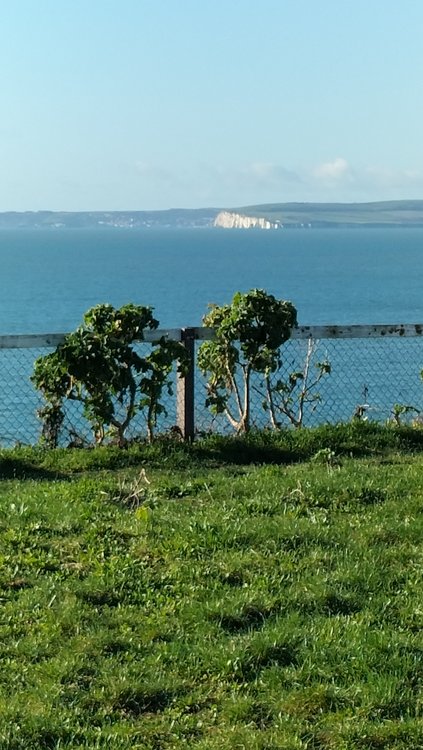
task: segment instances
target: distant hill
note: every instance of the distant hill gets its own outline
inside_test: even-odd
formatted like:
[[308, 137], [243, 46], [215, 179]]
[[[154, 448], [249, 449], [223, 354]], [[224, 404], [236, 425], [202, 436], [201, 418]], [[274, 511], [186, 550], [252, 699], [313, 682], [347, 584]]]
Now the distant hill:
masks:
[[248, 227], [272, 228], [335, 227], [388, 227], [423, 226], [423, 200], [404, 200], [364, 203], [282, 203], [254, 205], [236, 208], [173, 209], [157, 211], [116, 211], [74, 212], [51, 211], [25, 212], [0, 212], [0, 229], [57, 229], [100, 228], [111, 229], [188, 228], [213, 227], [219, 214], [223, 214], [230, 219], [219, 226], [231, 228]]
[[346, 226], [350, 227], [367, 226], [423, 226], [423, 200], [402, 200], [364, 203], [284, 203], [255, 205], [232, 209], [232, 211], [246, 216], [258, 216], [273, 223], [278, 223], [286, 227], [299, 227], [311, 225], [313, 227], [335, 227]]
[[211, 226], [220, 209], [208, 208], [200, 209], [173, 209], [157, 211], [144, 211], [70, 212], [55, 211], [19, 212], [0, 212], [0, 229], [25, 229], [92, 228], [135, 228], [139, 229], [156, 227], [171, 228], [191, 228]]

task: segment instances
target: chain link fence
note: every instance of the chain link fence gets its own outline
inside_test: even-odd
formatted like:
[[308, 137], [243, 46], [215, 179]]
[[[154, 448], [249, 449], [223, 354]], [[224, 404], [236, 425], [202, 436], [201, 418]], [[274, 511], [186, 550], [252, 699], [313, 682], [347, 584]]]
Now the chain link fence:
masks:
[[[290, 339], [282, 348], [283, 362], [281, 370], [273, 380], [280, 379], [287, 387], [275, 401], [275, 415], [279, 427], [315, 426], [325, 423], [345, 422], [355, 418], [380, 422], [395, 421], [403, 423], [420, 420], [423, 415], [423, 382], [420, 375], [423, 365], [423, 338], [419, 336], [403, 338], [350, 338]], [[223, 414], [213, 418], [204, 407], [207, 389], [205, 380], [198, 373], [195, 424], [199, 432], [230, 431], [230, 425]], [[273, 427], [262, 381], [253, 378], [251, 390], [251, 413], [253, 425], [260, 429]]]
[[[273, 420], [279, 427], [312, 426], [349, 420], [353, 417], [378, 421], [423, 421], [423, 384], [420, 374], [423, 367], [423, 337], [420, 326], [356, 326], [346, 329], [333, 327], [300, 329], [282, 348], [283, 367], [276, 377], [283, 385], [273, 403]], [[30, 379], [36, 359], [49, 353], [62, 337], [57, 335], [48, 337], [0, 337], [0, 445], [38, 444], [42, 433], [42, 423], [37, 415], [43, 404], [42, 398], [33, 387]], [[205, 379], [194, 365], [194, 378], [182, 381], [174, 371], [172, 393], [164, 392], [162, 400], [165, 410], [159, 418], [155, 433], [162, 434], [174, 431], [185, 436], [215, 432], [233, 432], [224, 415], [213, 416], [205, 405], [207, 390]], [[94, 437], [78, 403], [67, 402], [61, 438], [62, 445], [91, 445]], [[251, 387], [251, 423], [259, 429], [272, 427], [272, 415], [263, 381], [255, 378]], [[141, 412], [132, 422], [128, 437], [146, 437], [145, 416]], [[211, 334], [204, 329], [184, 329], [192, 332], [192, 352], [194, 360], [201, 342]], [[183, 331], [174, 330], [165, 334], [184, 341]], [[140, 352], [151, 345], [147, 341], [140, 345]]]
[[[34, 445], [41, 442], [43, 425], [39, 413], [45, 403], [41, 394], [36, 390], [31, 381], [35, 360], [55, 350], [51, 347], [0, 347], [0, 446], [12, 446], [18, 444]], [[64, 404], [65, 417], [60, 432], [60, 445], [81, 447], [93, 444], [94, 438], [90, 425], [84, 417], [82, 405], [75, 401], [66, 400]], [[177, 405], [176, 390], [176, 370], [172, 377], [172, 394], [164, 388], [163, 399], [165, 409], [157, 426], [157, 432], [165, 433], [170, 431], [177, 421], [176, 409]], [[132, 421], [127, 433], [128, 439], [146, 435], [146, 421], [144, 412], [140, 412]], [[140, 355], [147, 354], [151, 347], [150, 343], [140, 343], [134, 347]], [[116, 404], [116, 414], [118, 418], [127, 404]]]

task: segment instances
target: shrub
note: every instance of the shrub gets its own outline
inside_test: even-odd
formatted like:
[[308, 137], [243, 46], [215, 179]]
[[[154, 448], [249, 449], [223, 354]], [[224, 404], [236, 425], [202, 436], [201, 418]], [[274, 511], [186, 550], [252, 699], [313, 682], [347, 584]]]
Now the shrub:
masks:
[[101, 444], [107, 435], [113, 434], [120, 446], [126, 442], [125, 435], [132, 420], [138, 412], [145, 411], [148, 439], [152, 440], [158, 415], [165, 410], [160, 400], [164, 389], [171, 393], [170, 374], [176, 361], [180, 373], [187, 367], [185, 349], [180, 343], [161, 339], [153, 345], [148, 356], [142, 357], [133, 346], [134, 342], [143, 340], [145, 330], [155, 330], [158, 326], [151, 307], [129, 304], [117, 309], [108, 304], [101, 304], [92, 308], [85, 314], [82, 326], [66, 336], [65, 341], [53, 352], [36, 360], [32, 380], [45, 398], [46, 404], [39, 413], [43, 421], [43, 439], [50, 446], [57, 445], [64, 417], [63, 404], [65, 400], [79, 401], [83, 406], [83, 413], [90, 424], [97, 444]]
[[251, 426], [250, 403], [251, 377], [253, 373], [258, 373], [265, 378], [281, 366], [280, 346], [288, 340], [297, 321], [296, 309], [291, 302], [280, 300], [260, 289], [254, 289], [246, 293], [235, 293], [231, 304], [222, 306], [212, 305], [209, 313], [204, 316], [203, 321], [205, 325], [214, 329], [214, 339], [201, 344], [198, 355], [198, 364], [201, 371], [208, 377], [206, 405], [216, 414], [223, 413], [237, 433], [248, 432]]

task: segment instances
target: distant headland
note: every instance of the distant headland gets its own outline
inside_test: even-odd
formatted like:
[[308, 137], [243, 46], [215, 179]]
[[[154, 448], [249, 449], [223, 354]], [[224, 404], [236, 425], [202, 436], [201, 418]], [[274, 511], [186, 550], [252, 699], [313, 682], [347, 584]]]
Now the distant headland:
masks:
[[0, 229], [114, 229], [187, 228], [248, 229], [273, 230], [319, 228], [400, 227], [423, 227], [423, 200], [400, 200], [362, 203], [280, 203], [256, 205], [234, 208], [175, 209], [151, 211], [97, 211], [75, 212], [52, 211], [0, 212]]

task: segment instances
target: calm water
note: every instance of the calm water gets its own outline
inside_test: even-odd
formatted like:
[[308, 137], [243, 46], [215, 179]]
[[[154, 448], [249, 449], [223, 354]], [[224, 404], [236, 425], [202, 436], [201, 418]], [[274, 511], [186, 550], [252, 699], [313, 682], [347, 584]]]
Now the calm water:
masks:
[[[284, 299], [291, 299], [297, 307], [300, 324], [319, 324], [423, 322], [423, 230], [296, 230], [276, 232], [252, 232], [207, 230], [191, 231], [60, 231], [0, 233], [0, 334], [63, 332], [76, 328], [88, 307], [103, 301], [117, 306], [128, 302], [153, 305], [163, 328], [200, 324], [208, 302], [227, 303], [235, 291], [261, 287]], [[349, 419], [358, 403], [370, 403], [369, 418], [385, 420], [395, 402], [411, 404], [423, 410], [420, 372], [423, 362], [422, 340], [416, 339], [369, 341], [320, 341], [317, 357], [331, 361], [332, 375], [319, 388], [323, 400], [314, 413], [312, 404], [306, 423]], [[36, 413], [41, 401], [29, 381], [35, 359], [42, 350], [0, 350], [0, 444], [38, 441], [40, 428]], [[289, 341], [283, 357], [289, 373], [303, 367], [304, 352], [301, 346]], [[204, 387], [197, 373], [197, 427], [209, 430], [211, 420], [204, 407]], [[175, 420], [175, 402], [169, 402], [168, 428]]]
[[154, 306], [161, 325], [175, 327], [200, 324], [208, 302], [227, 303], [236, 290], [262, 287], [280, 297], [292, 300], [296, 306], [300, 324], [423, 322], [423, 229], [289, 230], [278, 232], [253, 232], [208, 230], [92, 231], [20, 231], [0, 233], [0, 334], [67, 331], [78, 325], [85, 310], [101, 301], [119, 305], [130, 301]]

